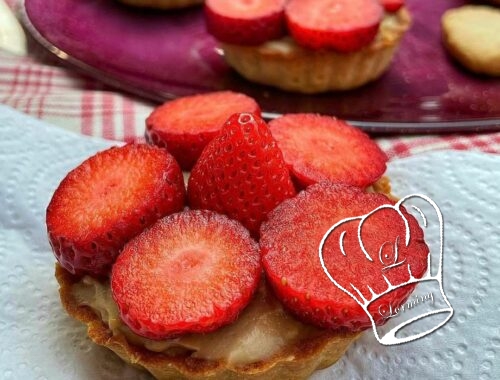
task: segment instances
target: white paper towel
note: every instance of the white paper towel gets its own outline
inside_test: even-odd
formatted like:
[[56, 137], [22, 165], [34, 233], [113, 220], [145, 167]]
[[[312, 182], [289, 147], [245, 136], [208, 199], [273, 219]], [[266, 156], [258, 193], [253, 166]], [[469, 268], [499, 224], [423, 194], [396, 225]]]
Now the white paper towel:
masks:
[[[123, 364], [112, 352], [89, 343], [84, 327], [67, 316], [60, 305], [56, 282], [53, 275], [54, 259], [47, 241], [45, 226], [45, 209], [55, 188], [68, 171], [92, 154], [114, 143], [82, 137], [45, 124], [0, 105], [0, 290], [0, 379], [96, 380], [151, 379], [148, 375]], [[445, 222], [444, 264], [444, 288], [455, 311], [453, 318], [445, 327], [420, 340], [403, 345], [386, 347], [376, 341], [371, 331], [366, 331], [335, 366], [314, 375], [315, 379], [500, 379], [500, 229], [498, 225], [500, 214], [500, 157], [486, 154], [446, 151], [411, 157], [390, 163], [388, 171], [395, 193], [401, 197], [415, 192], [428, 195], [440, 206]]]

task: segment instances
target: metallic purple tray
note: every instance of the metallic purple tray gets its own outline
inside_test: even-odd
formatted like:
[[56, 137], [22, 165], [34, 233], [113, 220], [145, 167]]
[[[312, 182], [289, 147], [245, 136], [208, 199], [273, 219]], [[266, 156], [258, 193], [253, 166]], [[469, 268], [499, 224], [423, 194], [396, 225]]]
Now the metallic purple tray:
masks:
[[104, 82], [156, 101], [202, 92], [225, 89], [244, 92], [257, 99], [267, 117], [271, 118], [283, 113], [300, 112], [313, 112], [335, 115], [372, 132], [412, 133], [458, 132], [500, 129], [500, 79], [488, 78], [472, 74], [464, 70], [449, 57], [441, 44], [440, 17], [446, 9], [462, 5], [465, 1], [406, 0], [413, 17], [413, 25], [405, 37], [389, 71], [377, 81], [354, 91], [316, 95], [298, 95], [251, 83], [240, 77], [225, 64], [215, 41], [205, 30], [202, 8], [181, 11], [165, 12], [142, 11], [128, 8], [110, 0], [25, 0], [23, 15], [24, 24], [39, 43], [62, 59]]

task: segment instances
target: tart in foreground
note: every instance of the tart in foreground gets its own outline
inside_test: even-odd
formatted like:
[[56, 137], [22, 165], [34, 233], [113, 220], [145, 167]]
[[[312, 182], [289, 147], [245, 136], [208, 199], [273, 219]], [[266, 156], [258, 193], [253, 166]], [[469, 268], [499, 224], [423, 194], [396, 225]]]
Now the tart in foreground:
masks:
[[[69, 315], [86, 324], [89, 337], [96, 343], [110, 349], [126, 362], [148, 371], [158, 379], [199, 378], [234, 379], [305, 379], [317, 370], [334, 364], [368, 324], [356, 304], [325, 278], [318, 259], [318, 242], [329, 226], [345, 216], [362, 214], [382, 204], [392, 204], [389, 181], [383, 176], [387, 159], [374, 142], [344, 122], [308, 115], [284, 117], [270, 128], [258, 115], [243, 113], [231, 116], [214, 139], [208, 143], [193, 168], [188, 185], [190, 209], [185, 207], [185, 189], [179, 165], [164, 148], [133, 145], [113, 148], [96, 154], [68, 174], [55, 192], [47, 211], [48, 234], [58, 263], [55, 269], [62, 303]], [[370, 224], [369, 247], [379, 247], [379, 237], [401, 231], [399, 217], [388, 215]], [[415, 225], [416, 241], [405, 251], [418, 277], [425, 268], [426, 247]], [[329, 127], [329, 133], [316, 132], [329, 142], [319, 150], [314, 139], [306, 138], [308, 128]], [[410, 293], [406, 291], [387, 300], [397, 305]], [[306, 189], [295, 195], [301, 172], [308, 180], [300, 185]], [[350, 154], [360, 148], [370, 152], [370, 157]], [[371, 280], [376, 290], [385, 283], [372, 275]], [[354, 259], [364, 272], [370, 273], [370, 265]], [[324, 168], [344, 161], [348, 163], [332, 171]], [[312, 151], [324, 157], [320, 160], [307, 160]], [[356, 242], [345, 239], [352, 252], [356, 252]], [[347, 271], [342, 267], [338, 272], [355, 276], [358, 271]], [[332, 150], [338, 154], [332, 164], [329, 155]], [[296, 165], [306, 156], [307, 166]], [[395, 279], [402, 279], [407, 274], [395, 273]], [[367, 166], [377, 169], [366, 176]], [[302, 286], [319, 282], [319, 287]]]

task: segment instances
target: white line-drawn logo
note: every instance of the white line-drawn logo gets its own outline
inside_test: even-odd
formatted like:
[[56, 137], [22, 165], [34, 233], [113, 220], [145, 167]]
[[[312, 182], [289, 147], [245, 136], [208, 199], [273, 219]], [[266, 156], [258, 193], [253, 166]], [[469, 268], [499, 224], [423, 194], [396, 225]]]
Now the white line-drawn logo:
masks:
[[[434, 201], [425, 195], [413, 194], [403, 198], [394, 205], [388, 204], [383, 205], [365, 215], [343, 219], [331, 227], [324, 235], [318, 249], [320, 262], [325, 273], [332, 283], [360, 305], [370, 319], [375, 337], [383, 345], [393, 345], [405, 343], [421, 338], [437, 330], [447, 323], [453, 315], [454, 311], [447, 298], [443, 288], [443, 237], [444, 229], [442, 213]], [[430, 204], [436, 213], [439, 221], [439, 265], [436, 273], [432, 275], [432, 251], [428, 255], [428, 271], [422, 278], [418, 279], [413, 276], [410, 266], [404, 258], [400, 260], [398, 251], [399, 237], [397, 237], [395, 243], [387, 242], [380, 247], [378, 254], [378, 258], [383, 265], [382, 276], [387, 284], [387, 290], [377, 294], [371, 287], [367, 285], [372, 297], [366, 298], [357, 287], [351, 283], [344, 286], [337, 282], [326, 266], [323, 255], [324, 244], [331, 234], [348, 222], [359, 221], [357, 232], [359, 245], [367, 260], [374, 261], [367, 251], [361, 238], [361, 234], [364, 223], [369, 217], [383, 209], [391, 209], [397, 212], [404, 222], [406, 232], [404, 240], [406, 248], [410, 241], [410, 230], [407, 217], [401, 210], [402, 204], [413, 198], [419, 198]], [[409, 285], [432, 281], [438, 283], [442, 298], [446, 306], [416, 316], [395, 326], [381, 337], [378, 332], [376, 324], [368, 308], [372, 303], [387, 294], [397, 289]], [[438, 323], [422, 332], [404, 337], [396, 337], [396, 333], [407, 326], [421, 319], [434, 315], [447, 313], [446, 318]], [[399, 284], [392, 284], [384, 274], [386, 270], [406, 264], [409, 275], [409, 280]], [[341, 254], [348, 258], [348, 253], [344, 248], [344, 240], [346, 233], [345, 229], [340, 235], [339, 242]], [[412, 205], [410, 206], [420, 215], [423, 227], [427, 229], [427, 218], [419, 207]], [[389, 255], [386, 248], [387, 244], [393, 244], [393, 254]]]
[[429, 294], [421, 295], [416, 295], [407, 300], [406, 302], [401, 305], [397, 307], [393, 308], [391, 304], [385, 305], [379, 305], [378, 312], [384, 319], [392, 318], [397, 317], [401, 314], [412, 309], [413, 308], [418, 306], [427, 302], [434, 304], [434, 296], [432, 292], [427, 293]]

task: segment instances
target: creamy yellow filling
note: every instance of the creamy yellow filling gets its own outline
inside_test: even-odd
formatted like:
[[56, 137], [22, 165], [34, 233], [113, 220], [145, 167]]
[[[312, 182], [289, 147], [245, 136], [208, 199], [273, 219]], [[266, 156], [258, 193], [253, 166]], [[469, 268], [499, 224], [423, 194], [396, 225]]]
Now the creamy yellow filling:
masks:
[[108, 326], [114, 335], [124, 335], [130, 343], [142, 346], [151, 351], [175, 354], [179, 352], [190, 352], [192, 357], [210, 360], [224, 360], [230, 365], [244, 365], [260, 361], [271, 357], [285, 347], [290, 345], [299, 340], [319, 334], [320, 330], [297, 321], [284, 311], [278, 300], [266, 289], [265, 285], [260, 286], [252, 301], [241, 313], [239, 317], [234, 323], [207, 334], [189, 334], [173, 339], [157, 341], [141, 337], [131, 331], [121, 320], [118, 308], [112, 297], [109, 284], [100, 282], [87, 276], [72, 286], [72, 292], [79, 305], [85, 305], [92, 308]]

